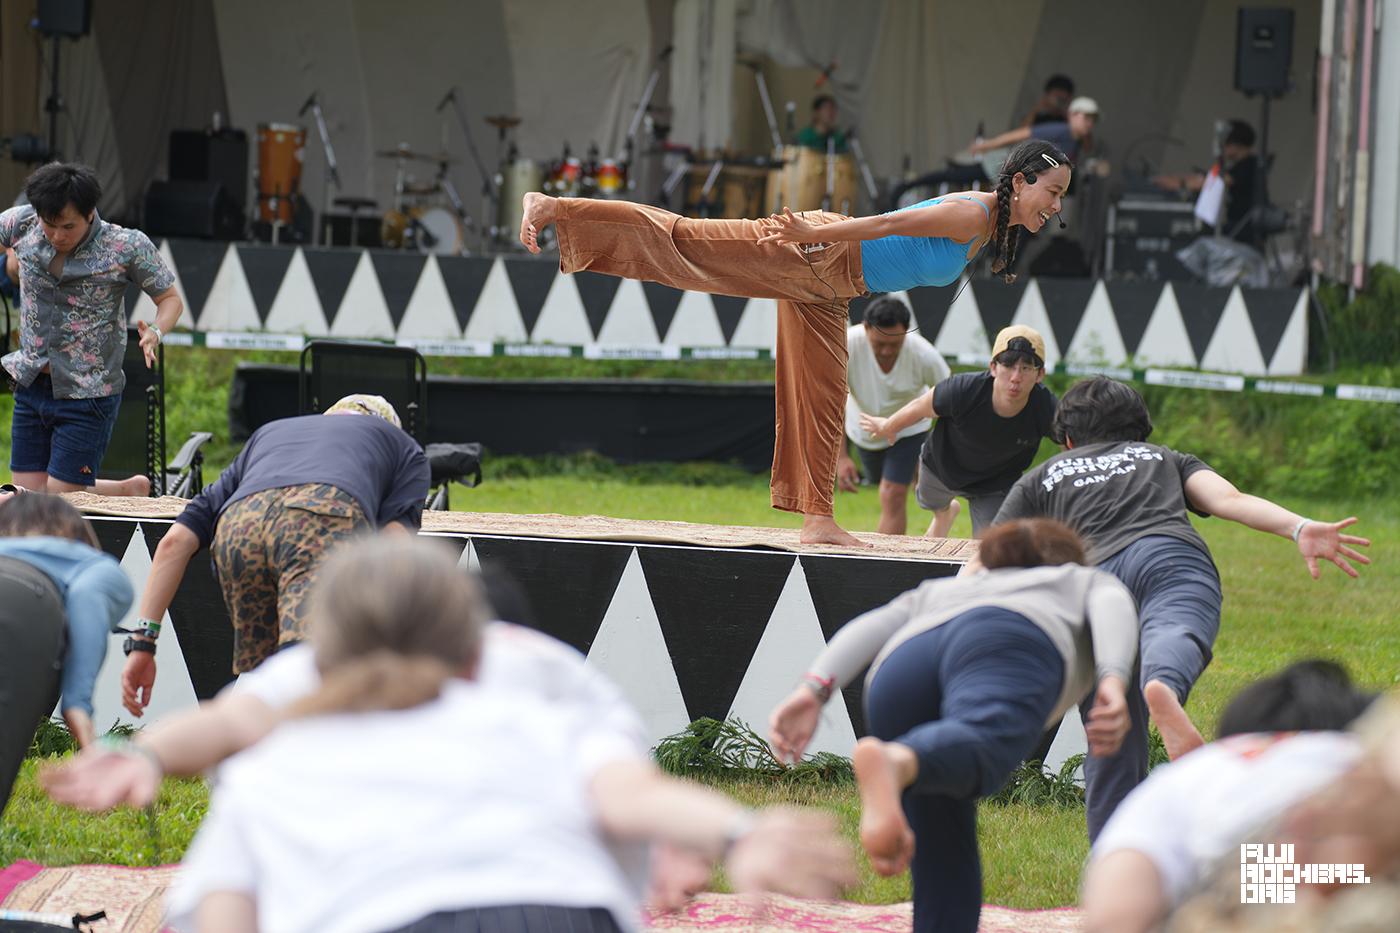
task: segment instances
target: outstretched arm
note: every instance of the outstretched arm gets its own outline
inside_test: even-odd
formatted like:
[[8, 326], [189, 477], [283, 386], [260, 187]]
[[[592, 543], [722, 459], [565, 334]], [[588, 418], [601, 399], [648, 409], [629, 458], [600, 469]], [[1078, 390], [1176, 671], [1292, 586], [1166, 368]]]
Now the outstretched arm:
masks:
[[861, 428], [871, 436], [881, 438], [892, 444], [896, 442], [901, 431], [921, 421], [935, 416], [934, 405], [934, 388], [918, 396], [886, 419], [862, 413], [859, 420]]
[[1032, 129], [1028, 126], [1023, 126], [984, 140], [971, 146], [970, 151], [976, 155], [990, 150], [1012, 145], [1028, 139]]
[[967, 200], [952, 199], [935, 204], [866, 217], [848, 219], [826, 224], [813, 223], [800, 214], [794, 215], [788, 207], [764, 221], [766, 230], [758, 242], [793, 243], [866, 241], [895, 235], [925, 237], [945, 237], [960, 243], [967, 243], [985, 234], [988, 226], [987, 212], [979, 205]]
[[1357, 577], [1358, 573], [1351, 563], [1370, 564], [1370, 559], [1350, 546], [1369, 547], [1369, 539], [1341, 533], [1341, 529], [1356, 523], [1359, 519], [1352, 517], [1329, 523], [1306, 519], [1266, 499], [1241, 492], [1227, 480], [1210, 470], [1199, 470], [1186, 479], [1185, 490], [1190, 504], [1201, 511], [1237, 522], [1257, 530], [1289, 538], [1295, 541], [1314, 580], [1319, 577], [1319, 558], [1331, 561], [1350, 577]]

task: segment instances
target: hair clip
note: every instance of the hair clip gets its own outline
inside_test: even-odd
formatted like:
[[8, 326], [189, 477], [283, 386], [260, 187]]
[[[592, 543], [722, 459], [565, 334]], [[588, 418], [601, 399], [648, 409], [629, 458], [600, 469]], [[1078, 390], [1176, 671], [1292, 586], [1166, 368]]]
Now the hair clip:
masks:
[[1041, 153], [1041, 157], [1052, 167], [1059, 167], [1060, 163], [1046, 153]]

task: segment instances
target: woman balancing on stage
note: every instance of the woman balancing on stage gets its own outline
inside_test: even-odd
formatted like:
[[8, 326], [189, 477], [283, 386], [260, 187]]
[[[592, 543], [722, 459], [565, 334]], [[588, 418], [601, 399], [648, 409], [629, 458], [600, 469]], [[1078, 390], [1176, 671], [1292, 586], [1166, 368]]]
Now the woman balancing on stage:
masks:
[[690, 219], [650, 206], [622, 201], [555, 198], [536, 193], [525, 194], [520, 241], [532, 252], [539, 253], [538, 235], [548, 224], [556, 224], [562, 272], [592, 271], [665, 284], [680, 289], [778, 301], [776, 369], [776, 438], [771, 487], [773, 507], [803, 514], [801, 543], [861, 544], [833, 520], [833, 486], [843, 434], [849, 300], [863, 294], [951, 284], [986, 244], [992, 249], [992, 269], [1010, 280], [1020, 226], [1034, 233], [1061, 209], [1061, 198], [1070, 182], [1071, 166], [1065, 154], [1044, 141], [1031, 139], [1008, 156], [994, 191], [952, 193], [885, 214], [854, 219], [827, 212], [780, 213], [764, 220]]

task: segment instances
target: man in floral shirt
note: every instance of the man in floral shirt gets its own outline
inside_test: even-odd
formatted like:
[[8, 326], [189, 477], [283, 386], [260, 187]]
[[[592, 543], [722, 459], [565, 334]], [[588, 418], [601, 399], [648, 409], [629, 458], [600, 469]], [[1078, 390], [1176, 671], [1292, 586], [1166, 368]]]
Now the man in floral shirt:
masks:
[[183, 310], [171, 272], [146, 234], [104, 222], [96, 213], [101, 186], [91, 169], [77, 164], [51, 163], [35, 171], [26, 181], [25, 192], [30, 204], [0, 213], [0, 245], [18, 255], [21, 281], [20, 348], [0, 361], [16, 383], [10, 464], [15, 484], [37, 491], [68, 492], [89, 489], [108, 495], [146, 495], [150, 485], [143, 476], [117, 482], [96, 480], [116, 419], [125, 382], [122, 366], [127, 334], [124, 298], [128, 282], [137, 283], [157, 304], [156, 324], [137, 323], [147, 365], [152, 367], [162, 334], [176, 324]]

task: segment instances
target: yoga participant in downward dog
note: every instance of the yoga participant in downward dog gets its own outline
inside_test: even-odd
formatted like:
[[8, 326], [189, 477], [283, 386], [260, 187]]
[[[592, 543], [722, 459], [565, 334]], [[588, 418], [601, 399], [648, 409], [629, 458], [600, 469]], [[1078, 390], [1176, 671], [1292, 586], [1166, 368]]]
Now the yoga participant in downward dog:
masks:
[[1092, 696], [1094, 708], [1086, 729], [1091, 755], [1113, 754], [1129, 726], [1124, 690], [1136, 656], [1136, 615], [1129, 591], [1110, 575], [1085, 567], [1080, 539], [1062, 523], [1037, 519], [994, 528], [981, 543], [980, 560], [986, 571], [928, 582], [843, 626], [813, 663], [803, 681], [770, 717], [770, 740], [781, 759], [798, 761], [815, 731], [822, 707], [832, 694], [870, 664], [865, 693], [866, 722], [871, 735], [856, 744], [854, 763], [862, 801], [860, 837], [877, 873], [892, 876], [912, 863], [915, 932], [971, 933], [977, 929], [982, 899], [976, 827], [977, 800], [999, 789], [1043, 733], [1085, 697]]
[[992, 249], [992, 270], [1011, 277], [1019, 229], [1038, 231], [1059, 209], [1072, 172], [1067, 156], [1046, 142], [1034, 140], [1017, 147], [1007, 158], [994, 191], [953, 193], [886, 214], [853, 219], [829, 212], [780, 213], [764, 220], [688, 219], [658, 208], [622, 201], [555, 198], [536, 193], [525, 194], [520, 240], [532, 252], [539, 253], [538, 236], [551, 223], [557, 227], [562, 272], [592, 271], [665, 284], [676, 288], [777, 301], [776, 394], [776, 437], [771, 489], [773, 507], [803, 514], [802, 543], [861, 544], [833, 519], [833, 491], [843, 435], [849, 300], [862, 294], [953, 283], [986, 244]]

